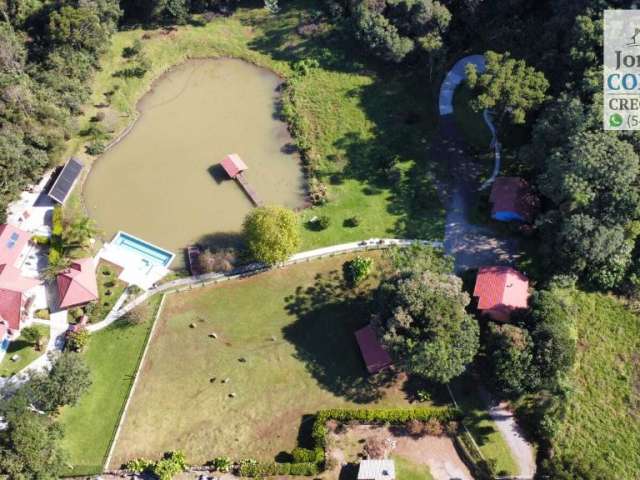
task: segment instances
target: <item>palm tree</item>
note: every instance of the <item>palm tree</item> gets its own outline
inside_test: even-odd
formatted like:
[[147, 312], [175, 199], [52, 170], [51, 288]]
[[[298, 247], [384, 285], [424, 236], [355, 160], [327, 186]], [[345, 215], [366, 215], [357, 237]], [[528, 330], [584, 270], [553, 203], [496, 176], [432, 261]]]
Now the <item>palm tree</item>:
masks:
[[56, 258], [52, 258], [50, 255], [48, 265], [41, 273], [42, 278], [47, 281], [54, 280], [58, 274], [65, 270], [70, 266], [71, 260], [64, 256], [60, 256]]
[[97, 234], [97, 230], [94, 221], [88, 217], [81, 217], [68, 225], [63, 234], [64, 247], [66, 251], [77, 248], [83, 248], [87, 247], [90, 240]]

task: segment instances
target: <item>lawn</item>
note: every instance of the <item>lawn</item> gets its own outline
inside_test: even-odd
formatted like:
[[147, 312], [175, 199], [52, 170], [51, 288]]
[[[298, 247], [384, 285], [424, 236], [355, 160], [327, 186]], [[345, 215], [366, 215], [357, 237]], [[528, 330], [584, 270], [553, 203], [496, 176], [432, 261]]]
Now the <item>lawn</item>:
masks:
[[[37, 324], [32, 325], [39, 330], [44, 336], [42, 342], [43, 348], [38, 352], [32, 344], [25, 341], [22, 336], [10, 343], [7, 351], [4, 357], [0, 363], [0, 376], [8, 377], [20, 371], [44, 353], [46, 345], [48, 341], [49, 331], [49, 327], [45, 325]], [[19, 359], [15, 362], [10, 359], [13, 355], [18, 355]]]
[[341, 288], [338, 272], [347, 255], [282, 269], [235, 282], [168, 296], [116, 447], [112, 467], [137, 456], [157, 457], [165, 451], [178, 448], [185, 451], [190, 462], [203, 463], [218, 455], [228, 455], [238, 459], [250, 457], [266, 460], [307, 440], [310, 415], [323, 408], [370, 405], [385, 406], [408, 406], [402, 381], [380, 387], [368, 379], [352, 333], [369, 320], [369, 310], [359, 296]]
[[89, 315], [90, 323], [95, 323], [103, 320], [112, 309], [117, 301], [123, 293], [127, 286], [126, 283], [118, 279], [118, 275], [122, 272], [122, 268], [118, 266], [105, 261], [101, 260], [97, 268], [96, 279], [97, 277], [99, 298], [95, 306]]
[[[295, 109], [297, 121], [296, 138], [307, 146], [319, 178], [327, 187], [329, 204], [301, 213], [301, 222], [316, 215], [330, 216], [330, 227], [321, 232], [304, 229], [302, 250], [325, 245], [378, 236], [442, 239], [444, 212], [433, 187], [433, 164], [425, 151], [436, 125], [435, 104], [431, 88], [422, 75], [408, 73], [399, 68], [391, 70], [365, 60], [353, 48], [353, 39], [330, 21], [322, 20], [316, 33], [303, 36], [298, 33], [298, 26], [311, 22], [312, 3], [305, 0], [284, 3], [279, 15], [271, 15], [264, 9], [239, 9], [232, 17], [215, 19], [200, 26], [185, 26], [170, 34], [134, 29], [115, 34], [93, 82], [91, 103], [80, 121], [81, 126], [89, 125], [90, 118], [100, 111], [105, 114], [104, 125], [117, 136], [138, 115], [134, 105], [151, 86], [152, 81], [173, 66], [188, 58], [205, 57], [237, 57], [268, 68], [285, 78], [292, 77], [292, 64], [302, 59], [316, 59], [320, 66], [297, 80], [283, 101]], [[123, 78], [112, 75], [127, 65], [121, 50], [143, 36], [144, 51], [153, 65], [144, 78]], [[377, 166], [391, 158], [396, 159], [403, 176], [392, 183]], [[92, 162], [83, 151], [84, 138], [76, 137], [70, 143], [69, 150]], [[82, 206], [77, 190], [68, 206], [74, 211]], [[357, 215], [361, 223], [356, 227], [344, 227], [344, 220]]]
[[613, 297], [600, 294], [568, 291], [566, 296], [577, 308], [578, 350], [575, 373], [571, 382], [572, 391], [567, 400], [567, 414], [553, 442], [556, 453], [590, 460], [604, 467], [613, 478], [637, 478], [640, 466], [640, 320]]
[[434, 480], [427, 466], [422, 465], [418, 465], [403, 457], [399, 456], [392, 456], [395, 463], [396, 473], [396, 480]]
[[[103, 330], [91, 335], [89, 343], [84, 355], [91, 372], [92, 386], [76, 406], [64, 408], [60, 416], [60, 422], [64, 429], [63, 445], [69, 456], [69, 463], [75, 467], [68, 473], [78, 475], [100, 473], [130, 387], [152, 324], [151, 318], [139, 324], [131, 325], [124, 320], [120, 320]], [[149, 302], [149, 317], [154, 317], [160, 298], [154, 297]]]

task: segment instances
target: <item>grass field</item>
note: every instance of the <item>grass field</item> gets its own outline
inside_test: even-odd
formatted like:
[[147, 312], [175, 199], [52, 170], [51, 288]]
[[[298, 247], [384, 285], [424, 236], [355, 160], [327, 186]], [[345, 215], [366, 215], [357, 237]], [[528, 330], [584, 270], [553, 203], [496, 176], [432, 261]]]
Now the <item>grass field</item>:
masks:
[[[20, 336], [16, 340], [11, 342], [5, 355], [0, 364], [0, 376], [8, 377], [20, 371], [44, 353], [46, 345], [48, 341], [49, 331], [49, 327], [45, 325], [37, 324], [32, 325], [39, 330], [44, 336], [42, 342], [43, 348], [38, 352], [34, 347], [34, 345], [27, 342]], [[15, 362], [10, 359], [13, 355], [18, 355], [19, 359]]]
[[[396, 384], [382, 390], [368, 380], [353, 334], [356, 329], [368, 321], [369, 313], [361, 301], [343, 290], [336, 276], [347, 255], [291, 267], [232, 283], [169, 296], [155, 333], [116, 448], [113, 467], [132, 457], [145, 456], [155, 458], [167, 450], [178, 448], [185, 451], [190, 462], [198, 463], [210, 460], [217, 455], [271, 459], [280, 452], [294, 448], [311, 423], [305, 419], [321, 408], [366, 405], [407, 405], [406, 394]], [[216, 332], [217, 340], [208, 336]]]
[[611, 474], [611, 478], [636, 478], [640, 469], [640, 319], [615, 299], [606, 295], [577, 292], [568, 292], [567, 296], [577, 308], [578, 350], [575, 374], [571, 383], [573, 390], [567, 401], [567, 415], [553, 443], [557, 453], [587, 459], [601, 465]]
[[[89, 126], [90, 118], [100, 111], [105, 114], [104, 124], [117, 135], [137, 116], [135, 104], [151, 86], [152, 81], [173, 66], [188, 58], [229, 56], [243, 59], [268, 68], [285, 78], [291, 77], [293, 64], [300, 59], [316, 59], [320, 66], [298, 80], [292, 96], [284, 101], [294, 104], [299, 126], [297, 134], [299, 141], [309, 146], [310, 154], [318, 168], [318, 177], [328, 188], [329, 205], [305, 211], [301, 216], [302, 222], [315, 215], [327, 215], [331, 218], [330, 227], [320, 233], [305, 229], [301, 249], [378, 236], [391, 236], [440, 239], [443, 235], [443, 211], [432, 184], [433, 164], [427, 157], [426, 148], [436, 126], [435, 105], [431, 87], [421, 75], [383, 68], [362, 59], [353, 48], [353, 39], [325, 20], [317, 34], [303, 37], [297, 33], [297, 26], [311, 21], [312, 2], [300, 0], [284, 4], [279, 15], [270, 15], [264, 8], [240, 9], [230, 18], [218, 18], [201, 26], [185, 26], [168, 35], [158, 31], [129, 30], [115, 34], [111, 46], [101, 61], [101, 68], [95, 76], [91, 104], [80, 121], [81, 126]], [[144, 35], [144, 51], [151, 61], [151, 69], [143, 79], [114, 77], [114, 73], [126, 66], [122, 50]], [[388, 158], [396, 158], [405, 175], [393, 186], [376, 166]], [[90, 162], [83, 150], [84, 138], [75, 137], [68, 148]], [[67, 207], [73, 211], [82, 207], [78, 188]], [[361, 224], [355, 228], [343, 227], [344, 219], [357, 215]]]
[[417, 465], [404, 457], [396, 456], [392, 456], [395, 463], [396, 473], [396, 480], [434, 480], [427, 466], [421, 465]]
[[[77, 475], [100, 473], [106, 456], [135, 372], [152, 323], [151, 318], [142, 323], [132, 326], [124, 320], [119, 321], [101, 331], [91, 335], [89, 344], [84, 355], [91, 372], [92, 386], [76, 406], [64, 409], [59, 420], [64, 429], [64, 438], [63, 445], [69, 456], [69, 463], [75, 467], [68, 472]], [[155, 314], [160, 298], [155, 296], [150, 302], [149, 317]]]

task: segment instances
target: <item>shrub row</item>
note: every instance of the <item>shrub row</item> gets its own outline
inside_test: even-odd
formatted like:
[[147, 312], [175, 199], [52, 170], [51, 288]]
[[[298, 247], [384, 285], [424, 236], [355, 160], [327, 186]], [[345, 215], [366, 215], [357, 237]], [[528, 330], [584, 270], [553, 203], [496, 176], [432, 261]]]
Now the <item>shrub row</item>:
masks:
[[468, 432], [466, 431], [458, 435], [454, 436], [454, 444], [461, 458], [477, 480], [491, 480], [495, 479], [497, 474], [493, 465], [481, 457]]
[[329, 420], [334, 420], [342, 422], [355, 421], [370, 424], [380, 424], [384, 423], [395, 424], [403, 424], [412, 420], [427, 421], [433, 419], [443, 422], [447, 422], [461, 419], [461, 414], [459, 410], [449, 407], [419, 407], [411, 409], [332, 409], [319, 411], [316, 416], [312, 431], [312, 437], [316, 446], [324, 448], [326, 443], [326, 436], [328, 432], [326, 424]]
[[240, 463], [239, 474], [243, 477], [263, 477], [284, 475], [301, 476], [313, 476], [320, 473], [320, 467], [318, 463], [310, 462], [294, 463], [259, 462], [246, 460]]

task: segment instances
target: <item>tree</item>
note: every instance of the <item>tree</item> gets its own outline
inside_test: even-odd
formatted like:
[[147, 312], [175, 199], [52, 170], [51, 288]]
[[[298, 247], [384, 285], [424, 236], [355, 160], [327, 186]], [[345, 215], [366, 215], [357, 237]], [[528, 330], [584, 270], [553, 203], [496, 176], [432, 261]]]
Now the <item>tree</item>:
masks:
[[513, 124], [524, 124], [527, 113], [536, 108], [545, 100], [545, 94], [549, 86], [544, 74], [527, 65], [524, 61], [511, 58], [509, 51], [503, 54], [489, 51], [485, 53], [485, 71], [480, 74], [475, 65], [469, 64], [466, 69], [468, 85], [473, 89], [475, 96], [471, 106], [477, 111], [490, 109], [495, 112], [498, 125], [501, 125], [507, 116]]
[[563, 222], [555, 240], [556, 249], [555, 262], [566, 272], [576, 274], [589, 284], [602, 289], [611, 289], [621, 283], [630, 264], [633, 247], [633, 243], [626, 238], [624, 228], [618, 225], [609, 227], [600, 223], [592, 217], [582, 214], [577, 214], [569, 217]]
[[65, 456], [61, 445], [62, 429], [47, 417], [36, 413], [23, 407], [18, 412], [14, 412], [6, 417], [7, 425], [6, 430], [0, 430], [0, 472], [4, 472], [12, 480], [54, 480], [59, 478], [65, 465]]
[[284, 261], [298, 249], [300, 242], [300, 233], [298, 220], [294, 212], [283, 207], [275, 206], [267, 206], [254, 209], [246, 217], [243, 226], [243, 236], [250, 254], [255, 260], [271, 265]]
[[376, 55], [386, 60], [397, 63], [401, 62], [411, 53], [419, 50], [422, 54], [426, 54], [429, 60], [431, 74], [436, 61], [441, 60], [443, 49], [443, 41], [442, 36], [447, 30], [451, 19], [451, 15], [447, 8], [439, 2], [434, 0], [365, 0], [358, 3], [353, 12], [355, 33], [357, 38]]
[[40, 350], [42, 345], [41, 344], [44, 337], [40, 329], [34, 326], [29, 326], [31, 327], [26, 327], [21, 331], [21, 335], [24, 340], [34, 345], [36, 350]]
[[84, 216], [80, 216], [73, 221], [65, 225], [65, 228], [63, 232], [63, 240], [66, 249], [79, 248], [84, 248], [88, 246], [92, 238], [96, 235], [97, 231], [95, 223], [91, 218]]
[[60, 10], [52, 13], [49, 20], [49, 33], [51, 41], [55, 44], [62, 45], [68, 45], [75, 49], [85, 50], [92, 54], [96, 54], [102, 51], [106, 45], [109, 32], [101, 23], [95, 9], [87, 7], [74, 8], [70, 6], [63, 6]]
[[491, 339], [489, 345], [489, 349], [491, 353], [489, 358], [492, 369], [492, 380], [496, 387], [502, 394], [515, 397], [527, 393], [535, 391], [540, 383], [539, 373], [534, 360], [534, 345], [527, 330], [508, 324], [502, 325], [490, 324]]
[[80, 354], [72, 352], [64, 352], [55, 359], [48, 375], [40, 372], [32, 374], [26, 386], [29, 397], [36, 408], [49, 413], [55, 413], [61, 406], [74, 405], [88, 389], [92, 383], [89, 369]]
[[411, 272], [403, 272], [394, 277], [383, 282], [377, 292], [379, 311], [378, 327], [382, 331], [384, 343], [396, 358], [408, 371], [440, 383], [446, 383], [463, 372], [465, 368], [473, 359], [479, 347], [479, 328], [476, 320], [465, 312], [465, 308], [469, 302], [469, 297], [462, 289], [462, 281], [454, 275], [426, 271], [421, 273]]
[[366, 279], [370, 274], [374, 263], [372, 258], [357, 256], [353, 259], [343, 263], [342, 269], [343, 271], [343, 278], [346, 285], [352, 288], [356, 286]]
[[561, 378], [568, 373], [574, 364], [577, 346], [577, 333], [574, 308], [561, 295], [558, 290], [544, 290], [536, 292], [533, 296], [531, 314], [533, 328], [532, 333], [534, 348], [535, 361], [540, 374], [541, 381], [546, 388], [553, 390], [561, 383]]
[[637, 217], [640, 210], [640, 196], [636, 187], [639, 171], [639, 159], [632, 146], [608, 132], [580, 132], [573, 136], [564, 148], [558, 149], [547, 157], [544, 173], [538, 178], [538, 186], [541, 192], [565, 212], [582, 212], [601, 220], [603, 224], [613, 225], [619, 223], [625, 223]]

